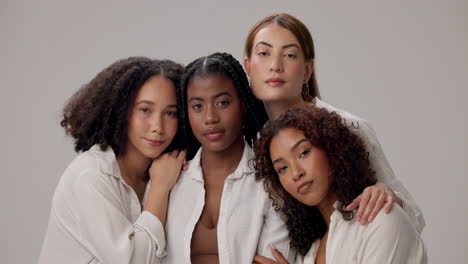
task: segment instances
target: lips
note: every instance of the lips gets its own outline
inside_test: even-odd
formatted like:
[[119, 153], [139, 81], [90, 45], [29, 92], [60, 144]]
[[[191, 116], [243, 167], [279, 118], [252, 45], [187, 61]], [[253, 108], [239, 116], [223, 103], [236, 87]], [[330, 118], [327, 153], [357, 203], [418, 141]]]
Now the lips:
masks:
[[270, 78], [265, 81], [265, 83], [266, 83], [271, 86], [275, 87], [283, 85], [286, 82], [283, 79], [279, 78]]
[[148, 139], [145, 138], [146, 141], [152, 146], [157, 147], [162, 145], [166, 142], [164, 140]]
[[218, 128], [212, 128], [214, 129], [209, 129], [203, 133], [203, 136], [210, 140], [217, 140], [223, 136], [226, 130]]
[[303, 194], [307, 192], [310, 188], [312, 185], [314, 181], [312, 180], [313, 181], [308, 181], [303, 183], [298, 186], [297, 191], [299, 194]]

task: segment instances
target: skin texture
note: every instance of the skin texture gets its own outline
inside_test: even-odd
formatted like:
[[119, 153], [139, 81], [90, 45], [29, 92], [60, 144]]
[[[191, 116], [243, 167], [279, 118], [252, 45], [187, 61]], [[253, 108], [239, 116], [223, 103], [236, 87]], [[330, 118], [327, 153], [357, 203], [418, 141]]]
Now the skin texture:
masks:
[[331, 172], [327, 156], [324, 150], [315, 146], [305, 137], [303, 132], [295, 128], [285, 128], [272, 138], [270, 146], [270, 155], [275, 170], [278, 175], [281, 184], [286, 191], [298, 201], [309, 206], [319, 206], [323, 203], [330, 204], [327, 200], [331, 200], [331, 205], [335, 201], [329, 192]]
[[276, 119], [281, 113], [286, 111], [287, 108], [277, 107], [281, 105], [287, 106], [297, 104], [302, 101], [301, 93], [303, 84], [307, 83], [313, 71], [313, 64], [312, 60], [306, 61], [298, 41], [292, 33], [286, 29], [276, 24], [272, 24], [261, 29], [254, 38], [253, 48], [251, 58], [244, 58], [244, 65], [247, 73], [251, 79], [251, 86], [256, 97], [264, 102], [267, 112], [271, 119]]
[[242, 133], [242, 127], [241, 118], [243, 115], [243, 110], [234, 85], [230, 79], [218, 74], [211, 74], [207, 76], [194, 78], [188, 86], [187, 94], [188, 100], [188, 111], [189, 119], [193, 133], [202, 146], [204, 151], [220, 152], [225, 150], [241, 137]]

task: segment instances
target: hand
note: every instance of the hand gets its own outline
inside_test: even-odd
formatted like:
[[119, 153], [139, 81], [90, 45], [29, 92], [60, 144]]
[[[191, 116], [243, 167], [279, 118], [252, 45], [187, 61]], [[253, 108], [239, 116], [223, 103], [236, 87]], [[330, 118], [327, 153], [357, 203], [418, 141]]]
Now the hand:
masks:
[[179, 175], [182, 167], [184, 163], [186, 155], [186, 150], [179, 151], [175, 149], [174, 151], [161, 155], [152, 161], [152, 163], [149, 169], [149, 173], [152, 184], [153, 185], [163, 189], [163, 190], [170, 191], [176, 182]]
[[276, 260], [277, 261], [261, 256], [255, 256], [254, 261], [254, 263], [261, 264], [288, 264], [288, 262], [279, 251], [275, 248], [271, 248], [272, 253]]
[[377, 183], [364, 189], [363, 193], [353, 200], [346, 208], [349, 212], [357, 207], [359, 207], [358, 211], [356, 215], [356, 221], [360, 222], [363, 226], [367, 223], [372, 222], [381, 209], [385, 206], [384, 211], [388, 214], [391, 210], [394, 202], [396, 202], [402, 207], [402, 202], [400, 198], [396, 196], [392, 189], [385, 184], [381, 183]]

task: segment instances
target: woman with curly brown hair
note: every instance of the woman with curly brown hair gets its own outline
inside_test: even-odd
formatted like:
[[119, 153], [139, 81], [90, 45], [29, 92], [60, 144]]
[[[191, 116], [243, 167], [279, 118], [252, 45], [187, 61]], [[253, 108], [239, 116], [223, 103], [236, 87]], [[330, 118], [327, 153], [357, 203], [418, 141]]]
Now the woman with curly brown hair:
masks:
[[[395, 207], [390, 214], [378, 214], [374, 221], [364, 226], [355, 221], [349, 221], [354, 218], [356, 211], [349, 211], [345, 208], [367, 187], [376, 183], [375, 172], [371, 169], [367, 152], [361, 139], [347, 128], [340, 116], [334, 112], [330, 113], [324, 109], [304, 105], [291, 108], [274, 121], [270, 121], [262, 131], [260, 139], [255, 145], [255, 159], [256, 177], [262, 180], [276, 209], [284, 215], [291, 240], [291, 246], [301, 253], [295, 263], [426, 263], [427, 259], [424, 246], [419, 234], [408, 217], [399, 206]], [[258, 256], [255, 260], [259, 263], [277, 263], [272, 260]], [[278, 252], [274, 255], [280, 263], [287, 263]]]
[[275, 119], [290, 107], [304, 103], [335, 111], [341, 116], [351, 130], [362, 138], [370, 155], [371, 167], [375, 170], [378, 183], [363, 190], [349, 206], [349, 211], [358, 208], [356, 220], [364, 224], [372, 221], [383, 207], [388, 214], [392, 208], [394, 202], [400, 205], [420, 233], [424, 227], [425, 223], [421, 210], [408, 191], [395, 175], [380, 145], [375, 132], [369, 122], [346, 111], [337, 108], [321, 100], [317, 84], [315, 72], [315, 52], [312, 37], [307, 27], [298, 19], [288, 14], [280, 13], [268, 16], [256, 23], [251, 29], [246, 39], [244, 50], [244, 66], [251, 80], [251, 87], [256, 97], [262, 100], [270, 119]]
[[169, 192], [176, 181], [185, 158], [185, 151], [174, 150], [179, 142], [176, 136], [178, 125], [176, 98], [176, 89], [179, 85], [183, 67], [171, 61], [165, 60], [153, 60], [142, 57], [131, 57], [114, 63], [99, 73], [93, 80], [76, 92], [64, 108], [61, 124], [67, 134], [73, 136], [76, 152], [82, 151], [71, 163], [63, 174], [54, 194], [48, 228], [38, 263], [156, 263], [165, 255], [165, 239], [164, 230]]

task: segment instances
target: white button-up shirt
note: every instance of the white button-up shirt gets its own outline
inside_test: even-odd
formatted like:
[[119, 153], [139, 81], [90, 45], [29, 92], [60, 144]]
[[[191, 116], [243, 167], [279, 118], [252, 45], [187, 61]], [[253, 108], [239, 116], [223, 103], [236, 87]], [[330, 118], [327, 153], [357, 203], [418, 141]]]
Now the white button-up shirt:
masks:
[[41, 253], [39, 263], [49, 264], [78, 263], [110, 263], [115, 264], [122, 263], [155, 263], [165, 255], [165, 242], [163, 226], [157, 217], [149, 212], [141, 210], [142, 206], [139, 201], [135, 192], [123, 179], [114, 153], [110, 147], [104, 152], [96, 145], [76, 157], [64, 172], [54, 194], [48, 227]]
[[[419, 233], [418, 233], [408, 217], [399, 206], [395, 206], [390, 214], [379, 213], [373, 221], [365, 226], [354, 220], [345, 221], [339, 211], [335, 210], [331, 215], [326, 248], [326, 264], [340, 264], [344, 263], [355, 264], [423, 264], [427, 263], [427, 256], [425, 248]], [[300, 256], [296, 259], [296, 264], [315, 263], [316, 257], [321, 240], [316, 240], [312, 245], [310, 250], [304, 257]]]
[[343, 121], [351, 131], [358, 135], [363, 140], [369, 155], [369, 159], [371, 166], [375, 171], [377, 180], [388, 185], [402, 200], [404, 205], [403, 209], [408, 216], [418, 232], [421, 233], [425, 225], [425, 221], [421, 210], [409, 192], [396, 177], [386, 157], [378, 140], [375, 132], [369, 122], [343, 110], [334, 107], [316, 98], [314, 98], [316, 107], [327, 109], [329, 112], [333, 111], [340, 115], [343, 119]]
[[[221, 200], [220, 213], [217, 225], [218, 252], [220, 263], [225, 264], [229, 263], [236, 264], [252, 263], [255, 255], [271, 256], [270, 246], [274, 246], [284, 254], [292, 262], [296, 253], [289, 249], [289, 242], [288, 233], [284, 222], [274, 210], [262, 183], [255, 181], [254, 172], [252, 165], [253, 151], [245, 142], [243, 156], [235, 172], [228, 176], [225, 182]], [[172, 264], [190, 263], [191, 238], [196, 224], [202, 212], [205, 202], [205, 193], [202, 169], [200, 165], [201, 148], [189, 164], [188, 170], [182, 173], [176, 184], [171, 191], [166, 224], [167, 256], [163, 259], [163, 263]]]

